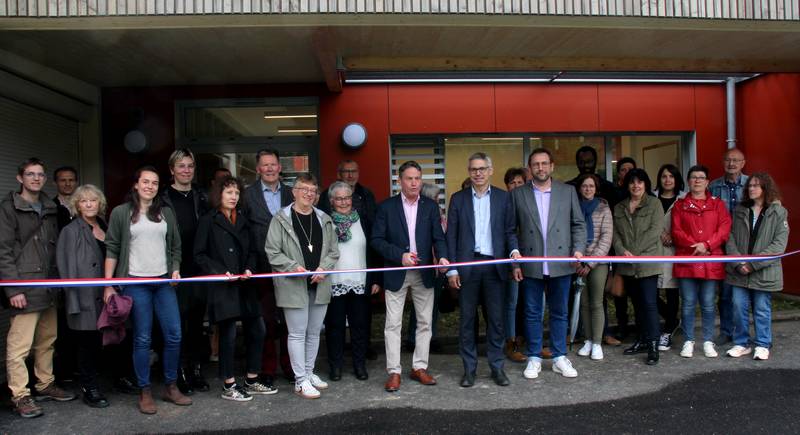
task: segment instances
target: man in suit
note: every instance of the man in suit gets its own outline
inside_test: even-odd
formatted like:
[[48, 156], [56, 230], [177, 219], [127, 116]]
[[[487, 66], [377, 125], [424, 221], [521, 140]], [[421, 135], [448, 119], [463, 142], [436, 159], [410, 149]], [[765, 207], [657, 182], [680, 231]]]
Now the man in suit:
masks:
[[[263, 149], [256, 154], [256, 169], [260, 179], [244, 190], [243, 199], [246, 216], [250, 225], [251, 238], [258, 247], [257, 273], [269, 273], [271, 268], [264, 249], [267, 234], [272, 218], [281, 208], [289, 205], [293, 200], [291, 189], [280, 182], [279, 176], [281, 169], [278, 151], [271, 149]], [[262, 313], [267, 329], [262, 357], [262, 383], [273, 392], [278, 392], [273, 383], [279, 362], [286, 377], [293, 379], [294, 377], [289, 359], [287, 345], [288, 331], [282, 318], [282, 314], [276, 305], [273, 280], [257, 280], [249, 285], [262, 285], [261, 291]], [[280, 339], [280, 359], [275, 344], [275, 339]]]
[[[447, 257], [447, 247], [441, 224], [439, 208], [436, 202], [420, 195], [422, 173], [420, 165], [413, 160], [402, 164], [398, 171], [401, 193], [382, 202], [378, 208], [371, 238], [371, 245], [384, 259], [384, 264], [388, 267], [424, 265], [434, 264], [434, 251], [439, 260], [439, 264], [445, 266], [449, 264]], [[397, 391], [400, 386], [401, 329], [404, 305], [407, 293], [411, 291], [417, 319], [416, 344], [413, 355], [411, 378], [425, 385], [436, 385], [436, 380], [427, 372], [434, 300], [434, 271], [430, 269], [385, 272], [384, 279], [386, 311], [385, 340], [388, 378], [384, 388], [389, 392]]]
[[[451, 259], [460, 262], [506, 258], [514, 253], [519, 254], [513, 213], [509, 193], [490, 185], [493, 170], [491, 158], [484, 153], [478, 152], [469, 157], [468, 171], [472, 186], [455, 193], [451, 196], [448, 213], [447, 244]], [[460, 321], [460, 353], [464, 366], [464, 373], [461, 383], [462, 388], [474, 386], [477, 366], [477, 352], [475, 340], [476, 308], [483, 292], [486, 309], [488, 329], [487, 336], [487, 354], [493, 380], [500, 386], [506, 386], [510, 383], [504, 371], [503, 338], [504, 290], [508, 281], [510, 269], [507, 263], [472, 267], [457, 267], [447, 272], [450, 287], [459, 289]]]
[[541, 358], [543, 327], [543, 294], [545, 290], [550, 316], [550, 338], [553, 361], [553, 371], [566, 377], [577, 377], [577, 372], [566, 357], [566, 342], [568, 319], [568, 305], [571, 277], [586, 245], [586, 228], [575, 189], [571, 186], [552, 179], [554, 164], [551, 151], [539, 147], [529, 156], [528, 165], [533, 178], [531, 182], [512, 191], [511, 195], [516, 219], [520, 250], [524, 256], [535, 257], [557, 256], [562, 257], [574, 256], [577, 263], [526, 263], [514, 265], [515, 279], [521, 280], [521, 286], [525, 307], [525, 327], [528, 340], [528, 362], [523, 374], [528, 379], [536, 378], [541, 370]]

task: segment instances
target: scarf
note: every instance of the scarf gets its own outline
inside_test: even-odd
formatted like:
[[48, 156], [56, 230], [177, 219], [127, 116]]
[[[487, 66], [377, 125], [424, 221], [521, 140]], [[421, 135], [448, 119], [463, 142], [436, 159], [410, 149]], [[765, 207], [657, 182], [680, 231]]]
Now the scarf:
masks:
[[599, 198], [595, 197], [591, 200], [581, 200], [580, 205], [581, 209], [583, 213], [586, 225], [587, 241], [587, 245], [592, 243], [594, 236], [594, 229], [593, 224], [592, 215], [598, 206], [600, 202]]
[[334, 211], [331, 216], [335, 225], [335, 231], [339, 242], [348, 242], [352, 237], [350, 227], [359, 220], [359, 216], [356, 210], [351, 210], [350, 214], [345, 215]]

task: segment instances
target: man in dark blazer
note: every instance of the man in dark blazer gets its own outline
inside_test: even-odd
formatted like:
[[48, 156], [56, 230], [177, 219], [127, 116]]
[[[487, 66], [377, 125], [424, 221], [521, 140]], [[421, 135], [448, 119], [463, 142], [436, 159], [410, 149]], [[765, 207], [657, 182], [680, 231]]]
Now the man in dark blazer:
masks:
[[536, 378], [541, 370], [541, 359], [543, 324], [543, 296], [545, 289], [550, 316], [550, 338], [553, 361], [553, 371], [565, 377], [577, 377], [577, 372], [566, 357], [566, 343], [569, 293], [572, 275], [586, 245], [586, 230], [583, 216], [574, 187], [552, 179], [554, 164], [551, 151], [539, 147], [530, 154], [528, 161], [528, 166], [533, 177], [532, 181], [513, 190], [511, 194], [517, 225], [520, 250], [525, 257], [575, 257], [577, 263], [524, 263], [514, 265], [515, 278], [520, 279], [525, 308], [525, 328], [528, 341], [528, 364], [522, 375], [529, 379]]
[[[420, 165], [413, 160], [402, 164], [398, 171], [401, 193], [384, 201], [379, 205], [371, 237], [371, 245], [384, 259], [384, 264], [388, 267], [424, 265], [434, 264], [434, 251], [440, 265], [448, 266], [446, 242], [441, 224], [439, 207], [435, 201], [420, 195], [422, 173]], [[385, 339], [388, 379], [385, 385], [386, 391], [393, 392], [399, 390], [401, 367], [400, 362], [402, 317], [406, 294], [411, 291], [417, 319], [416, 344], [413, 356], [411, 378], [425, 385], [435, 385], [436, 380], [427, 373], [434, 298], [434, 271], [430, 269], [384, 272], [386, 310]]]
[[[472, 186], [452, 194], [449, 205], [446, 238], [451, 259], [457, 262], [488, 260], [507, 258], [514, 252], [518, 253], [515, 223], [509, 193], [490, 185], [493, 170], [491, 158], [484, 153], [478, 152], [469, 157], [468, 171]], [[464, 366], [464, 375], [461, 382], [462, 387], [474, 386], [477, 364], [477, 352], [475, 338], [475, 326], [477, 305], [483, 293], [487, 315], [487, 354], [493, 380], [500, 386], [510, 385], [503, 368], [504, 364], [503, 346], [504, 338], [503, 318], [504, 308], [504, 292], [510, 272], [509, 264], [499, 264], [473, 267], [457, 267], [447, 272], [450, 287], [459, 289], [460, 321], [460, 353]]]
[[[281, 168], [278, 151], [271, 149], [263, 149], [256, 154], [256, 168], [260, 178], [245, 190], [243, 196], [244, 209], [250, 228], [251, 240], [259, 247], [255, 273], [269, 273], [271, 269], [264, 247], [268, 230], [273, 216], [282, 208], [292, 203], [293, 199], [291, 189], [280, 182]], [[249, 285], [261, 285], [262, 313], [267, 330], [262, 357], [262, 383], [272, 391], [277, 392], [274, 386], [274, 378], [277, 372], [277, 365], [280, 364], [285, 375], [289, 378], [294, 378], [289, 358], [287, 345], [288, 331], [282, 318], [282, 314], [276, 305], [273, 282], [269, 280], [256, 280]], [[280, 359], [275, 344], [275, 339], [280, 339]]]

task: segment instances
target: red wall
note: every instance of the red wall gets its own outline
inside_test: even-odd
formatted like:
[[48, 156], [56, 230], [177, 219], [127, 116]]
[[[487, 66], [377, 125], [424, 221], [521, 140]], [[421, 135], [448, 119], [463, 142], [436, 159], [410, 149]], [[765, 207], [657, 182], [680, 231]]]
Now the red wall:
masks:
[[[739, 146], [745, 151], [746, 157], [745, 173], [766, 171], [773, 177], [781, 190], [783, 204], [789, 212], [790, 236], [788, 251], [800, 248], [800, 195], [800, 184], [797, 180], [797, 144], [800, 139], [800, 74], [769, 74], [752, 79], [738, 85], [737, 99], [738, 133]], [[790, 271], [800, 269], [800, 257], [794, 256], [783, 260], [785, 286], [787, 293], [800, 294], [800, 277]]]

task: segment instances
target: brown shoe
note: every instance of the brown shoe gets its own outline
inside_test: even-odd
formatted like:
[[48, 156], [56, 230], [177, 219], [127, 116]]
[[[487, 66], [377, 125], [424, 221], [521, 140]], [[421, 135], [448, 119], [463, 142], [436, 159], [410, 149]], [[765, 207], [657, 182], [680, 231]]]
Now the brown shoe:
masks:
[[507, 358], [514, 362], [527, 362], [527, 357], [518, 351], [516, 340], [512, 339], [507, 340], [504, 348], [504, 352]]
[[148, 386], [140, 389], [140, 396], [138, 404], [139, 411], [144, 414], [148, 414], [149, 415], [157, 413], [157, 408], [152, 396], [151, 390]]
[[604, 335], [603, 341], [606, 345], [613, 346], [619, 346], [623, 343], [621, 341], [610, 335], [606, 335], [605, 337]]
[[541, 358], [544, 359], [552, 359], [552, 353], [549, 347], [543, 347], [541, 351]]
[[52, 383], [43, 390], [39, 391], [37, 396], [35, 398], [36, 401], [40, 401], [53, 400], [61, 402], [71, 401], [77, 397], [76, 394], [63, 390], [54, 384], [56, 383]]
[[388, 378], [385, 384], [385, 390], [388, 392], [394, 392], [399, 390], [401, 382], [400, 374], [395, 373], [391, 373]]
[[419, 382], [424, 385], [436, 385], [436, 380], [432, 376], [427, 373], [426, 369], [416, 369], [411, 371], [410, 378]]
[[24, 418], [32, 418], [42, 416], [43, 412], [42, 408], [38, 406], [30, 396], [25, 396], [18, 400], [13, 400], [14, 408], [14, 412], [18, 414]]
[[192, 400], [181, 393], [174, 382], [171, 384], [167, 384], [162, 398], [165, 401], [173, 403], [180, 406], [188, 406], [193, 404]]

